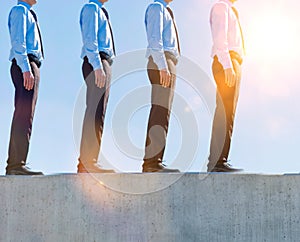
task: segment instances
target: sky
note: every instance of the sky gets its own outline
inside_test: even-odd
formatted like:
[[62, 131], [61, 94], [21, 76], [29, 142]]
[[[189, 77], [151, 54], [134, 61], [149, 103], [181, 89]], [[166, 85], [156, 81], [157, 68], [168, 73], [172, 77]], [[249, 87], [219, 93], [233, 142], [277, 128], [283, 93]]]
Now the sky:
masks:
[[[230, 157], [231, 163], [235, 166], [244, 168], [246, 173], [299, 173], [298, 151], [300, 114], [299, 103], [300, 75], [298, 68], [300, 57], [300, 18], [298, 12], [300, 3], [296, 0], [278, 0], [252, 1], [238, 0], [235, 5], [239, 10], [246, 42], [247, 55], [243, 64], [243, 74]], [[82, 45], [79, 24], [79, 13], [85, 1], [62, 2], [57, 0], [47, 1], [40, 0], [34, 8], [39, 18], [46, 58], [41, 69], [41, 81], [28, 160], [28, 166], [35, 170], [42, 170], [45, 174], [68, 173], [76, 172], [81, 126], [84, 109], [84, 84], [81, 72], [81, 63], [80, 54]], [[99, 160], [107, 166], [115, 169], [119, 172], [140, 172], [141, 168], [150, 100], [150, 88], [145, 68], [146, 60], [142, 54], [147, 45], [143, 19], [146, 7], [152, 0], [135, 0], [123, 1], [109, 0], [106, 6], [110, 14], [118, 56], [113, 67], [114, 73], [106, 119], [102, 150]], [[171, 4], [176, 20], [181, 43], [182, 57], [178, 66], [179, 72], [166, 152], [164, 158], [166, 163], [187, 172], [205, 171], [205, 165], [208, 156], [213, 112], [214, 84], [211, 72], [211, 38], [209, 24], [209, 12], [214, 0], [191, 0], [183, 1], [175, 0]], [[7, 23], [9, 11], [16, 2], [11, 0], [2, 2], [0, 12], [0, 174], [5, 174], [10, 128], [13, 111], [14, 91], [9, 72], [10, 64], [8, 60], [10, 45]], [[210, 91], [206, 92], [206, 86]]]

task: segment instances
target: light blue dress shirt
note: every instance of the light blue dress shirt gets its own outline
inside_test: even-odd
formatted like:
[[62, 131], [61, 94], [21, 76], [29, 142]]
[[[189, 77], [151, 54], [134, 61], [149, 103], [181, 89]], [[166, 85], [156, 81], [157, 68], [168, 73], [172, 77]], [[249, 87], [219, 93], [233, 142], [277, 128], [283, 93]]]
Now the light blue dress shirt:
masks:
[[11, 41], [11, 48], [9, 60], [11, 61], [15, 58], [23, 73], [30, 71], [30, 64], [28, 59], [27, 54], [32, 54], [38, 58], [41, 62], [43, 59], [41, 49], [40, 36], [39, 38], [38, 28], [33, 16], [30, 11], [31, 6], [25, 2], [19, 1], [17, 5], [13, 7], [9, 15], [8, 24]]
[[94, 70], [98, 69], [102, 69], [102, 65], [101, 60], [99, 53], [103, 51], [107, 54], [112, 58], [114, 57], [113, 46], [112, 38], [110, 30], [109, 23], [102, 9], [103, 4], [97, 0], [90, 0], [89, 3], [84, 5], [81, 11], [80, 18], [80, 24], [82, 36], [83, 45], [82, 49], [81, 58], [87, 57], [92, 66]]
[[154, 3], [150, 4], [146, 10], [145, 19], [145, 23], [147, 35], [148, 43], [146, 57], [152, 56], [153, 60], [157, 65], [160, 70], [168, 68], [164, 52], [166, 51], [171, 52], [177, 59], [179, 56], [178, 45], [175, 27], [171, 16], [167, 9], [168, 5], [164, 0], [155, 0]]

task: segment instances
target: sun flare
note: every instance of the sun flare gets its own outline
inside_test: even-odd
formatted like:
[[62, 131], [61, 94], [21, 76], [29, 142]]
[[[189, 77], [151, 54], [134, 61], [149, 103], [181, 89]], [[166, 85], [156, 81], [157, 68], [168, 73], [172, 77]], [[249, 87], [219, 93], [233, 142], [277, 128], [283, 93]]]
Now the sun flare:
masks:
[[295, 46], [298, 46], [298, 41], [300, 36], [294, 23], [289, 17], [280, 13], [269, 13], [262, 16], [255, 16], [249, 24], [247, 34], [247, 51], [250, 55], [255, 56], [259, 58], [276, 60], [281, 59], [284, 57], [291, 57], [291, 55], [295, 55]]

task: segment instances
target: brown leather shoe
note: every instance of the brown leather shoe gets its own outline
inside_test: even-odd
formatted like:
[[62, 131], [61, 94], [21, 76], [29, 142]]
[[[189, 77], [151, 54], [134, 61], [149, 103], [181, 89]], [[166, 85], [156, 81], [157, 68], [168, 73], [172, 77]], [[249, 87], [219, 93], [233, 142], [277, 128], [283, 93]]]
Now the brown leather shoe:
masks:
[[111, 169], [104, 169], [99, 165], [96, 163], [85, 164], [79, 163], [77, 167], [77, 173], [115, 173], [115, 171]]
[[224, 162], [224, 163], [219, 164], [215, 164], [217, 165], [213, 167], [208, 167], [208, 172], [240, 172], [244, 170], [242, 169], [240, 169], [232, 167], [228, 162]]
[[155, 164], [143, 165], [143, 172], [150, 172], [167, 173], [171, 173], [178, 172], [179, 174], [180, 170], [176, 169], [174, 169], [166, 168], [166, 166], [162, 163], [157, 163]]
[[38, 171], [32, 171], [27, 167], [24, 165], [21, 166], [16, 168], [10, 169], [6, 171], [6, 175], [31, 175], [29, 176], [38, 175], [43, 175], [43, 173]]

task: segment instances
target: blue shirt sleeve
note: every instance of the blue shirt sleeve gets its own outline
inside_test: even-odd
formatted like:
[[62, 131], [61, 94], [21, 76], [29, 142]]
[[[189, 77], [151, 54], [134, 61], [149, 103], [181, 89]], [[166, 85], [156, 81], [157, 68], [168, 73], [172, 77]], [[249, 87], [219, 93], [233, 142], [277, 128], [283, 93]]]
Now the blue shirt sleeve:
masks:
[[164, 14], [162, 6], [158, 4], [154, 4], [150, 6], [149, 7], [146, 13], [146, 20], [145, 18], [148, 43], [148, 48], [152, 57], [154, 61], [157, 65], [159, 69], [159, 70], [166, 69], [167, 69], [167, 64], [164, 52], [163, 37], [163, 26]]
[[12, 9], [10, 14], [9, 17], [9, 27], [11, 39], [12, 46], [12, 50], [14, 53], [15, 58], [23, 73], [26, 72], [30, 71], [30, 66], [29, 61], [27, 57], [26, 39], [27, 25], [27, 13], [25, 8], [21, 6], [17, 6]]
[[87, 5], [82, 9], [81, 16], [81, 27], [83, 43], [87, 57], [89, 61], [93, 67], [94, 70], [98, 69], [102, 69], [102, 65], [98, 49], [98, 15], [97, 10], [98, 12], [96, 5]]

